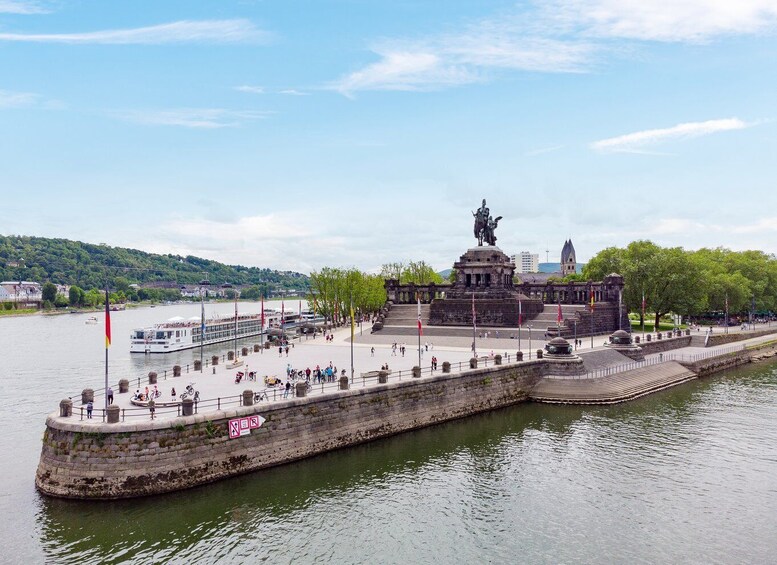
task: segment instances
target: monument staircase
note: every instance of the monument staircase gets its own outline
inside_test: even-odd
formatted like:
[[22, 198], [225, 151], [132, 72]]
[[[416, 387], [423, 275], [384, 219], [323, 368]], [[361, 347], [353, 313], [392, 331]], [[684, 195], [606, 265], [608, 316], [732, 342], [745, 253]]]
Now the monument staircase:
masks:
[[[555, 331], [557, 326], [558, 312], [558, 304], [545, 304], [542, 311], [534, 319], [526, 320], [526, 323], [531, 324], [533, 328], [542, 329], [549, 329], [553, 335], [558, 335]], [[586, 312], [586, 305], [577, 305], [561, 304], [562, 315], [561, 332], [562, 337], [569, 337], [573, 335], [574, 331], [572, 320], [576, 319], [578, 313]]]
[[[387, 326], [409, 326], [413, 328], [417, 328], [418, 308], [418, 304], [394, 304], [384, 322], [384, 328]], [[430, 310], [430, 304], [421, 304], [421, 320], [424, 327], [428, 326]]]

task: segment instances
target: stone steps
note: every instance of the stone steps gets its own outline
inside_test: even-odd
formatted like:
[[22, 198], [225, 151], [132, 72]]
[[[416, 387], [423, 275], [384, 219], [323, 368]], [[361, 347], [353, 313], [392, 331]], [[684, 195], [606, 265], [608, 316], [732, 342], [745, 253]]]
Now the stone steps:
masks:
[[626, 401], [696, 378], [696, 374], [676, 362], [668, 362], [658, 365], [654, 365], [595, 379], [561, 379], [549, 377], [543, 378], [530, 393], [530, 399], [538, 402], [578, 404], [608, 404]]

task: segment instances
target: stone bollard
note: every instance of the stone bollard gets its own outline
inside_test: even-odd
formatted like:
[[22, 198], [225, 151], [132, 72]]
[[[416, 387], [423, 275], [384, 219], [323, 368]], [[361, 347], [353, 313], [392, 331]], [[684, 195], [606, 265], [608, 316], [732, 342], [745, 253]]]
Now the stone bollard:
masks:
[[691, 334], [691, 330], [690, 329], [686, 329], [685, 331], [685, 335], [688, 336], [692, 335]]
[[640, 342], [640, 336], [635, 336], [635, 338], [634, 339], [636, 344], [639, 344]]
[[175, 365], [173, 368], [173, 377], [180, 377], [181, 375], [181, 366], [179, 365]]
[[306, 397], [307, 393], [307, 383], [305, 382], [298, 382], [295, 386], [295, 396], [299, 398]]
[[469, 361], [469, 365], [470, 369], [474, 369], [477, 368], [478, 364], [478, 360], [476, 357], [472, 357]]
[[234, 351], [230, 350], [227, 354], [227, 360], [232, 361], [234, 360]]
[[119, 406], [115, 404], [112, 404], [107, 407], [106, 415], [107, 413], [107, 423], [118, 423], [120, 415], [120, 410]]
[[157, 384], [157, 377], [158, 377], [157, 373], [152, 371], [148, 373], [148, 384]]
[[127, 393], [129, 389], [129, 383], [128, 379], [120, 379], [118, 385], [119, 383], [119, 393]]
[[502, 363], [502, 355], [500, 354], [496, 354], [494, 358], [495, 365], [501, 365]]
[[656, 335], [656, 339], [659, 340], [663, 339], [662, 338], [662, 333], [660, 332], [659, 331]]
[[538, 359], [542, 359], [543, 357], [543, 351], [542, 349], [538, 349], [536, 352], [536, 358]]
[[421, 376], [421, 368], [418, 366], [414, 366], [412, 369], [412, 374], [413, 378], [420, 378]]
[[445, 373], [450, 373], [451, 369], [451, 365], [450, 362], [444, 361], [442, 364], [442, 372]]
[[259, 352], [260, 350], [260, 345], [258, 344], [254, 344], [253, 347], [253, 351], [255, 352]]
[[249, 349], [247, 347], [243, 347], [241, 351], [242, 356], [246, 357], [249, 353]]
[[194, 411], [194, 400], [191, 398], [185, 398], [181, 403], [181, 410], [182, 416], [189, 416], [193, 415]]
[[214, 366], [218, 365], [219, 361], [219, 357], [215, 355], [211, 357], [211, 365]]
[[388, 381], [388, 372], [384, 370], [380, 370], [378, 374], [378, 383], [381, 384], [386, 384]]
[[646, 341], [649, 342], [650, 342], [652, 338], [651, 334], [647, 334], [646, 337]]
[[60, 417], [70, 417], [72, 414], [72, 401], [69, 399], [63, 399], [60, 403]]
[[270, 349], [271, 345], [269, 341], [266, 341], [264, 344], [264, 348], [266, 349]]
[[517, 351], [516, 354], [516, 361], [518, 362], [522, 362], [523, 360], [523, 352], [521, 351]]
[[82, 405], [86, 405], [89, 401], [94, 402], [94, 390], [90, 388], [82, 389], [81, 397], [81, 401]]
[[193, 369], [195, 370], [193, 371], [201, 371], [202, 369], [202, 364], [200, 360], [195, 360], [193, 365], [194, 365]]
[[339, 390], [348, 390], [349, 388], [349, 380], [347, 376], [344, 376], [339, 378]]
[[254, 397], [254, 394], [252, 390], [244, 390], [242, 394], [243, 405], [246, 406], [251, 406], [255, 403], [253, 401]]

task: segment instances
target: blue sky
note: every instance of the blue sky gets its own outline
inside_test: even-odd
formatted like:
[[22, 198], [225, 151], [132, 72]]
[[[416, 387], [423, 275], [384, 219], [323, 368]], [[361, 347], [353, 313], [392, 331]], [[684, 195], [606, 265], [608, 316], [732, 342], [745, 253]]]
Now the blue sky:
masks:
[[531, 2], [481, 1], [414, 2], [340, 1], [129, 2], [0, 0], [0, 233], [60, 237], [166, 253], [192, 254], [226, 262], [307, 272], [329, 265], [373, 270], [387, 262], [421, 258], [444, 270], [473, 243], [471, 213], [485, 197], [494, 215], [504, 216], [496, 233], [499, 246], [508, 253], [529, 250], [556, 262], [565, 238], [572, 238], [581, 262], [608, 246], [622, 246], [637, 238], [690, 249], [719, 246], [777, 252], [776, 140], [777, 62], [777, 4], [772, 0], [585, 0]]

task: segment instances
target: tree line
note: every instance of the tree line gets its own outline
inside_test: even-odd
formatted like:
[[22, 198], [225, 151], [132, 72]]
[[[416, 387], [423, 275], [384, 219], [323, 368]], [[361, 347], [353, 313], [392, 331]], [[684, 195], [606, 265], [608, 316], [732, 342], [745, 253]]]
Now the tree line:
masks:
[[711, 312], [728, 310], [732, 314], [747, 314], [751, 309], [774, 312], [777, 308], [777, 259], [761, 251], [732, 251], [721, 247], [713, 249], [703, 248], [696, 251], [687, 251], [680, 247], [664, 248], [644, 239], [630, 243], [626, 248], [610, 247], [601, 251], [589, 261], [583, 269], [582, 278], [586, 280], [601, 280], [610, 273], [618, 273], [624, 277], [625, 286], [623, 300], [626, 308], [641, 315], [643, 296], [648, 310], [655, 314], [656, 328], [661, 317], [669, 313], [696, 316]]
[[[250, 285], [266, 295], [280, 291], [294, 289], [306, 291], [309, 278], [301, 273], [225, 264], [192, 256], [154, 254], [132, 249], [91, 244], [63, 239], [21, 236], [0, 236], [0, 280], [24, 280], [76, 286], [82, 289], [102, 289], [107, 284], [112, 291], [123, 292], [128, 300], [141, 295], [141, 290], [134, 292], [128, 285], [162, 281], [172, 282], [179, 285], [198, 284], [205, 276], [214, 284]], [[145, 289], [149, 298], [163, 299], [172, 289]]]

